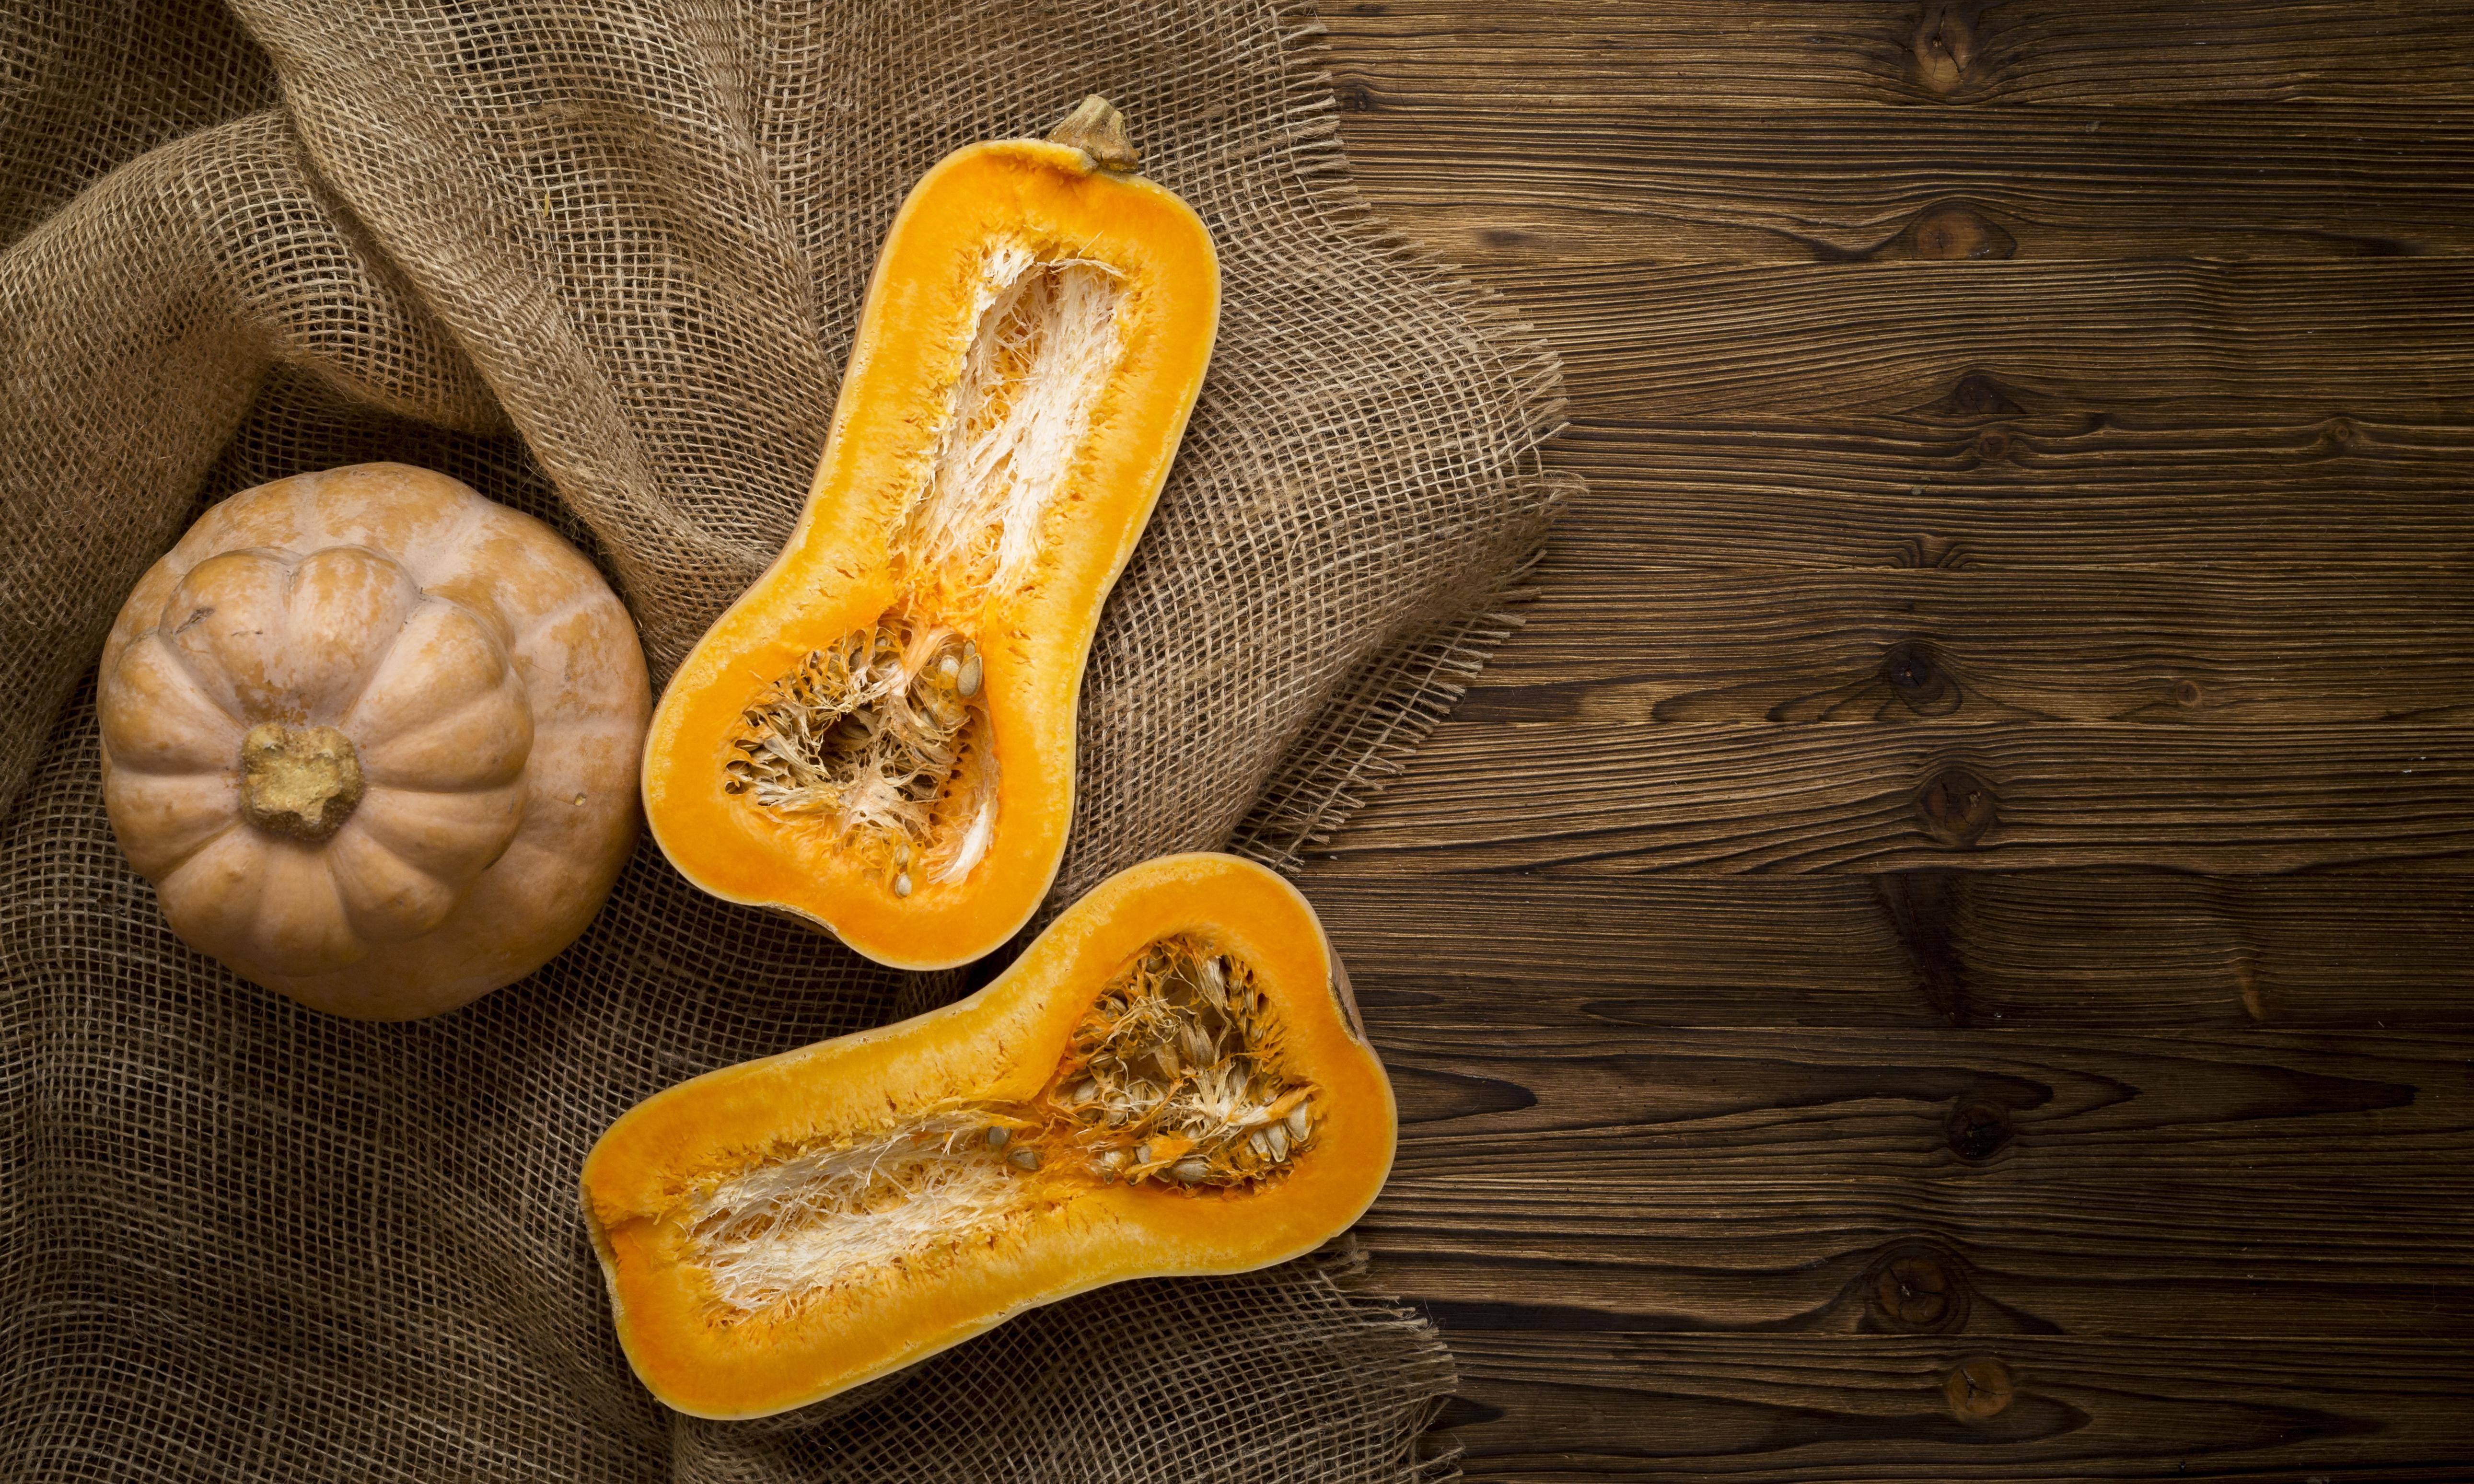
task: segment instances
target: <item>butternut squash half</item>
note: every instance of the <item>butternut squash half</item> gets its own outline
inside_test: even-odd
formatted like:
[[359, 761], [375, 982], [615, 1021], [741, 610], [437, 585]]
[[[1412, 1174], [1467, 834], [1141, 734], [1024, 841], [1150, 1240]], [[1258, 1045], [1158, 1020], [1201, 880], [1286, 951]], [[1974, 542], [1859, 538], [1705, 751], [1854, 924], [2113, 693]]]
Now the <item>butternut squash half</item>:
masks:
[[878, 262], [815, 481], [799, 523], [774, 564], [710, 630], [671, 681], [652, 721], [643, 766], [643, 796], [652, 834], [681, 873], [714, 895], [802, 915], [878, 961], [903, 968], [946, 967], [983, 956], [1020, 929], [1053, 883], [1074, 809], [1076, 712], [1084, 664], [1103, 604], [1154, 506], [1201, 383], [1217, 328], [1220, 279], [1209, 232], [1177, 196], [1128, 173], [1134, 160], [1116, 111], [1090, 99], [1051, 138], [970, 145], [934, 166], [906, 200]]
[[584, 1162], [583, 1202], [623, 1347], [643, 1383], [667, 1405], [700, 1417], [747, 1419], [802, 1406], [923, 1359], [1024, 1311], [1103, 1284], [1136, 1277], [1242, 1272], [1293, 1257], [1346, 1229], [1368, 1207], [1391, 1169], [1397, 1127], [1392, 1092], [1313, 911], [1291, 886], [1264, 868], [1225, 855], [1152, 860], [1111, 878], [1058, 918], [1005, 974], [971, 998], [911, 1020], [712, 1073], [660, 1093], [618, 1118]]

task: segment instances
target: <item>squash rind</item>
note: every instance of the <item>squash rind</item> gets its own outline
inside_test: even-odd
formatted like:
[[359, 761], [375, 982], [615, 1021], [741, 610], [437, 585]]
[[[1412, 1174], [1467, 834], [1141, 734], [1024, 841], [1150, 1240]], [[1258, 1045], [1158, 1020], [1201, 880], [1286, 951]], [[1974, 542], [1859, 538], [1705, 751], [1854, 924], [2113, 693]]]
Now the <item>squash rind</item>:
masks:
[[[1220, 855], [1167, 857], [1122, 872], [1068, 911], [1004, 975], [971, 998], [911, 1020], [708, 1074], [657, 1095], [615, 1122], [585, 1162], [581, 1192], [622, 1346], [645, 1385], [673, 1409], [707, 1418], [753, 1418], [803, 1406], [913, 1363], [1033, 1307], [1128, 1277], [1244, 1272], [1298, 1256], [1345, 1229], [1370, 1204], [1392, 1166], [1397, 1114], [1380, 1063], [1337, 1005], [1329, 941], [1297, 889], [1259, 865]], [[1082, 1181], [1056, 1185], [1056, 1200], [962, 1259], [926, 1261], [917, 1276], [869, 1277], [822, 1293], [780, 1319], [719, 1324], [686, 1246], [682, 1211], [691, 1191], [766, 1156], [908, 1115], [956, 1097], [1028, 1098], [1045, 1082], [1094, 994], [1148, 943], [1185, 930], [1210, 934], [1255, 967], [1284, 1016], [1284, 1056], [1317, 1086], [1318, 1140], [1278, 1181], [1220, 1193]]]
[[[106, 811], [132, 864], [151, 880], [173, 930], [244, 977], [325, 1012], [368, 1020], [441, 1014], [528, 974], [581, 935], [612, 889], [636, 841], [638, 764], [651, 691], [632, 621], [591, 564], [543, 523], [491, 501], [445, 474], [376, 462], [302, 474], [246, 490], [211, 507], [136, 584], [105, 644], [98, 687]], [[328, 835], [303, 839], [249, 820], [244, 740], [263, 722], [342, 730], [366, 787]]]
[[[641, 778], [649, 828], [667, 857], [696, 886], [719, 898], [800, 916], [878, 962], [915, 971], [966, 963], [1007, 941], [1027, 922], [1055, 881], [1075, 805], [1075, 715], [1100, 612], [1154, 508], [1200, 390], [1218, 323], [1219, 273], [1208, 231], [1182, 200], [1149, 181], [1101, 170], [1079, 150], [1032, 139], [966, 146], [929, 171], [905, 203], [880, 256], [815, 481], [797, 526], [768, 570], [721, 616], [672, 679], [654, 714]], [[958, 346], [976, 322], [953, 286], [988, 242], [1003, 236], [1105, 262], [1126, 278], [1122, 359], [1098, 394], [1088, 436], [1041, 520], [1061, 537], [1047, 549], [1036, 580], [976, 616], [999, 794], [988, 855], [960, 882], [927, 884], [900, 897], [851, 861], [828, 827], [773, 815], [723, 790], [737, 725], [772, 679], [907, 601], [888, 543], [910, 487]]]

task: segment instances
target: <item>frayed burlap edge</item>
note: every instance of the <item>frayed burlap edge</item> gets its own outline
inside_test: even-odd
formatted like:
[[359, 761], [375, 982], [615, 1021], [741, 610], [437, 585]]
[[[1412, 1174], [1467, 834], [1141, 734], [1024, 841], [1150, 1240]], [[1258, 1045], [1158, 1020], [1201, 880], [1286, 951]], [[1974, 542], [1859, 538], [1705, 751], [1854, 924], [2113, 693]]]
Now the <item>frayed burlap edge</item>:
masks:
[[[1379, 216], [1351, 173], [1340, 133], [1338, 100], [1328, 66], [1327, 29], [1308, 2], [1280, 7], [1288, 116], [1299, 126], [1298, 169], [1330, 231], [1370, 246], [1465, 316], [1474, 334], [1504, 358], [1538, 434], [1514, 479], [1543, 487], [1528, 551], [1471, 606], [1418, 631], [1398, 636], [1344, 682], [1293, 744], [1226, 846], [1291, 875], [1403, 770], [1501, 646], [1526, 621], [1516, 610], [1537, 594], [1533, 581], [1553, 521], [1587, 486], [1575, 473], [1545, 468], [1540, 449], [1567, 427], [1561, 358], [1532, 325], [1509, 311], [1498, 294], [1473, 281], [1461, 265], [1406, 239]], [[1463, 1477], [1459, 1441], [1436, 1427], [1459, 1384], [1457, 1365], [1441, 1330], [1374, 1277], [1369, 1253], [1348, 1233], [1299, 1264], [1400, 1332], [1430, 1378], [1414, 1426], [1420, 1443], [1399, 1476], [1400, 1484], [1449, 1484]]]
[[1586, 488], [1577, 474], [1544, 467], [1540, 450], [1568, 427], [1560, 356], [1531, 324], [1511, 313], [1498, 293], [1472, 280], [1464, 267], [1407, 239], [1383, 220], [1360, 189], [1346, 155], [1324, 26], [1311, 0], [1277, 5], [1286, 112], [1296, 127], [1297, 170], [1329, 231], [1373, 249], [1467, 319], [1474, 334], [1504, 359], [1538, 434], [1513, 480], [1544, 489], [1527, 553], [1474, 605], [1419, 632], [1400, 635], [1344, 682], [1288, 751], [1225, 847], [1290, 874], [1403, 769], [1500, 646], [1524, 621], [1512, 610], [1535, 592], [1529, 586], [1554, 517]]
[[[1528, 580], [1544, 554], [1542, 541], [1470, 611], [1457, 615], [1373, 658], [1345, 683], [1236, 830], [1228, 849], [1294, 876], [1310, 851], [1328, 844], [1337, 830], [1396, 777], [1459, 701], [1501, 645], [1526, 623], [1519, 609], [1539, 592]], [[1579, 481], [1559, 481], [1554, 498], [1560, 502]]]
[[1462, 1446], [1448, 1431], [1438, 1431], [1447, 1402], [1457, 1393], [1460, 1378], [1456, 1360], [1439, 1329], [1427, 1316], [1401, 1302], [1371, 1271], [1370, 1258], [1353, 1232], [1342, 1236], [1298, 1263], [1314, 1269], [1314, 1279], [1327, 1284], [1358, 1313], [1369, 1316], [1369, 1328], [1398, 1334], [1411, 1354], [1404, 1366], [1419, 1393], [1413, 1425], [1418, 1447], [1397, 1476], [1397, 1484], [1450, 1484], [1462, 1478]]

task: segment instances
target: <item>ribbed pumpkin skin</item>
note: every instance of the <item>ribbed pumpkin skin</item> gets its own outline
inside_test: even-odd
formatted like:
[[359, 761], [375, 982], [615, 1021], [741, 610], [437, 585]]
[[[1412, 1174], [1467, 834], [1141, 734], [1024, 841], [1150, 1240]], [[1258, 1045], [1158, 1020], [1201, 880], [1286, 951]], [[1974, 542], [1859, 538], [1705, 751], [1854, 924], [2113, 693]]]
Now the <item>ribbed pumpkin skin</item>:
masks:
[[[661, 1093], [621, 1117], [597, 1143], [582, 1170], [583, 1199], [624, 1348], [643, 1383], [672, 1408], [712, 1418], [754, 1418], [807, 1404], [920, 1360], [1030, 1308], [1122, 1278], [1248, 1271], [1302, 1253], [1348, 1227], [1373, 1200], [1392, 1165], [1397, 1124], [1390, 1084], [1358, 1026], [1344, 976], [1308, 904], [1273, 872], [1227, 856], [1193, 855], [1157, 859], [1113, 877], [1066, 912], [1000, 978], [966, 1001], [902, 1023], [709, 1074]], [[1097, 999], [1156, 942], [1183, 936], [1243, 961], [1279, 1027], [1278, 1058], [1313, 1109], [1313, 1137], [1273, 1179], [1218, 1187], [1122, 1182], [1075, 1162], [1072, 1142], [1026, 1127], [1014, 1147], [1046, 1150], [1034, 1168], [998, 1170], [1011, 1205], [969, 1231], [932, 1226], [909, 1247], [766, 1312], [733, 1312], [702, 1241], [714, 1195], [836, 1149], [861, 1148], [954, 1108], [1023, 1107], [1055, 1086]], [[964, 1156], [978, 1152], [974, 1123], [959, 1137]]]
[[[1016, 139], [966, 147], [941, 162], [912, 190], [883, 248], [812, 493], [798, 525], [773, 565], [710, 630], [666, 689], [647, 739], [642, 788], [650, 829], [675, 866], [707, 892], [800, 915], [882, 963], [919, 969], [965, 963], [1007, 940], [1029, 918], [1055, 877], [1074, 810], [1075, 719], [1082, 672], [1102, 607], [1157, 499], [1204, 375], [1219, 317], [1218, 267], [1208, 233], [1184, 202], [1151, 182], [1100, 168], [1079, 148]], [[944, 813], [916, 839], [848, 831], [837, 807], [777, 809], [735, 789], [733, 767], [749, 767], [751, 717], [815, 655], [897, 620], [974, 645], [973, 693], [947, 692], [937, 703], [964, 707], [971, 759], [995, 763], [980, 800], [931, 805]], [[985, 487], [989, 478], [1045, 494], [1008, 505], [1003, 544], [967, 521], [934, 517], [952, 489]], [[984, 405], [999, 424], [1018, 410], [1029, 432], [978, 486], [953, 445], [971, 436], [970, 407]], [[972, 381], [979, 349], [1001, 342], [1009, 312], [1036, 330], [1021, 384]], [[1087, 356], [1070, 356], [1069, 287], [1109, 306]], [[992, 578], [946, 547], [1012, 552]], [[990, 283], [1048, 285], [1047, 296], [991, 297]], [[982, 846], [934, 858], [987, 818]], [[899, 864], [888, 839], [924, 864]]]
[[[182, 939], [251, 980], [323, 1011], [355, 1018], [402, 1019], [442, 1013], [525, 975], [572, 941], [598, 912], [636, 841], [635, 781], [651, 693], [630, 618], [589, 562], [546, 525], [439, 474], [399, 464], [368, 464], [294, 476], [242, 492], [211, 508], [134, 588], [105, 645], [97, 684], [107, 811], [119, 842]], [[252, 812], [251, 745], [263, 732], [312, 733], [353, 757], [354, 790], [312, 838], [284, 832]]]

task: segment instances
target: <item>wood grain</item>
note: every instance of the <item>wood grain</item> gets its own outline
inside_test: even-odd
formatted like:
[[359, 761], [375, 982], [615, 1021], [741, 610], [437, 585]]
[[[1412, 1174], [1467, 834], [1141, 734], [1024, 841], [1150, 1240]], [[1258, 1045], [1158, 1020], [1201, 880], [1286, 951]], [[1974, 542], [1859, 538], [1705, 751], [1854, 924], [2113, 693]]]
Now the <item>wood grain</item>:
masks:
[[1361, 1227], [1375, 1271], [1443, 1326], [1465, 1375], [1449, 1416], [1476, 1479], [2459, 1478], [2474, 1448], [2474, 12], [2460, 5], [2047, 0], [1614, 0], [1589, 6], [1390, 0], [1327, 9], [1344, 133], [1369, 201], [1419, 243], [1468, 267], [1563, 354], [1575, 425], [1549, 458], [1589, 481], [1560, 525], [1521, 627], [1436, 738], [1305, 873], [1399, 1089], [1405, 1138], [1391, 1186]]
[[2184, 869], [2258, 872], [2382, 861], [2461, 862], [2474, 849], [2474, 729], [2418, 724], [2219, 728], [2036, 722], [1859, 727], [1589, 722], [1505, 725], [1448, 720], [1421, 750], [1419, 765], [1351, 820], [1328, 847], [1333, 858], [1382, 870], [1512, 869], [1891, 872], [1939, 866], [2038, 867], [2130, 864]]
[[1673, 1028], [2050, 1028], [2170, 1032], [2191, 1027], [2474, 1028], [2474, 877], [2211, 877], [2156, 871], [1931, 871], [1883, 876], [1377, 876], [1324, 863], [1302, 882], [1351, 973], [1358, 996], [1385, 1034], [1450, 1027], [1477, 1034], [1503, 1005], [1621, 1043]]
[[2133, 105], [2361, 101], [2410, 107], [2474, 96], [2474, 58], [2456, 9], [2445, 5], [2330, 5], [2321, 0], [2025, 0], [1974, 4], [1813, 0], [1597, 0], [1586, 7], [1469, 0], [1342, 0], [1322, 12], [1337, 55], [1334, 71], [1345, 106], [1412, 98], [1467, 106], [1510, 98], [1587, 104], [1613, 113], [1647, 108], [1720, 106], [1747, 109], [1857, 103], [1896, 106]]
[[1665, 420], [1748, 413], [1824, 415], [1901, 411], [1931, 402], [1971, 374], [2077, 405], [2219, 417], [2375, 416], [2460, 423], [2474, 380], [2474, 260], [2404, 258], [2323, 263], [1928, 261], [1798, 265], [1674, 265], [1628, 261], [1489, 276], [1512, 307], [1551, 338], [1564, 358], [1575, 416]]
[[[1547, 1006], [1458, 1028], [1372, 1020], [1400, 1095], [1405, 1134], [1393, 1181], [1360, 1229], [1391, 1281], [1466, 1326], [2143, 1334], [2168, 1310], [2178, 1334], [2458, 1333], [2474, 1319], [2474, 1271], [2461, 1260], [2474, 1228], [2465, 1155], [2474, 1138], [2474, 1040], [2458, 1034], [2189, 1029], [2168, 1040], [2135, 1032], [1669, 1029], [1626, 1036], [1602, 1012], [1564, 1019]], [[1881, 1274], [1906, 1259], [1935, 1299], [1884, 1308]], [[2276, 1190], [2274, 1221], [2261, 1220], [2261, 1189]]]
[[1976, 374], [1954, 379], [1910, 417], [1739, 415], [1692, 421], [1582, 420], [1556, 445], [1558, 461], [1587, 478], [1588, 490], [1556, 527], [1549, 589], [1577, 568], [1635, 573], [1653, 566], [1880, 566], [2042, 570], [2070, 567], [2308, 565], [2311, 569], [2445, 569], [2462, 573], [2474, 560], [2474, 426], [2382, 423], [2349, 416], [2263, 416], [2251, 422], [2118, 413], [2092, 406], [2036, 408], [2031, 393]]
[[1454, 714], [1464, 723], [1526, 721], [1857, 723], [2073, 720], [2247, 725], [2383, 720], [2474, 722], [2474, 603], [2460, 599], [2461, 580], [2427, 573], [2358, 574], [2076, 571], [2025, 574], [1940, 570], [1826, 572], [1632, 572], [1600, 570], [1551, 573], [1516, 634]]
[[[2148, 1187], [2273, 1176], [2337, 1192], [2384, 1180], [2438, 1194], [2474, 1189], [2462, 1156], [2474, 1137], [2474, 1043], [2455, 1032], [2187, 1027], [2165, 1038], [2145, 1032], [2022, 1028], [1945, 1030], [1926, 1037], [1888, 1028], [1663, 1028], [1626, 1037], [1601, 1013], [1573, 1024], [1498, 1014], [1465, 1025], [1397, 1026], [1383, 1040], [1403, 1110], [1402, 1187], [1529, 1189], [1559, 1185], [1636, 1186], [1635, 1201], [1656, 1199], [1650, 1188], [1721, 1179], [1746, 1188], [1797, 1189], [1840, 1180], [1879, 1180], [1929, 1200], [1946, 1180], [1991, 1200], [2035, 1201], [2038, 1188], [2060, 1181]], [[2008, 1138], [1971, 1157], [1948, 1120], [1972, 1101], [1999, 1107]], [[2424, 1229], [2474, 1232], [2474, 1209], [2431, 1210]], [[2386, 1233], [2362, 1233], [2366, 1250], [2393, 1248]]]
[[2462, 1416], [2474, 1402], [2474, 1349], [2451, 1340], [2225, 1344], [2020, 1335], [1988, 1345], [1937, 1339], [1453, 1332], [1463, 1392], [1446, 1417], [1471, 1473], [1488, 1479], [1723, 1478], [1749, 1484], [1817, 1484], [1846, 1480], [2113, 1481], [2128, 1477], [2278, 1480], [2462, 1478]]
[[1383, 215], [1422, 244], [1474, 269], [1511, 274], [1602, 263], [1801, 262], [2091, 258], [2330, 259], [2463, 253], [2474, 246], [2474, 109], [2459, 99], [2410, 114], [2375, 106], [2071, 107], [2000, 109], [1832, 107], [1774, 110], [1699, 106], [1611, 113], [1605, 107], [1497, 99], [1442, 107], [1376, 107], [1349, 117], [1351, 158], [1378, 194]]
[[2277, 1198], [2269, 1220], [2258, 1186], [2169, 1181], [1920, 1191], [1912, 1181], [1661, 1180], [1650, 1185], [1587, 1180], [1567, 1169], [1556, 1180], [1405, 1180], [1357, 1229], [1386, 1286], [1419, 1303], [1448, 1330], [1724, 1332], [1853, 1336], [1877, 1333], [2182, 1335], [2225, 1339], [2464, 1335], [2474, 1298], [2463, 1272], [2464, 1223], [2433, 1216], [2434, 1202], [2463, 1204], [2463, 1190], [2370, 1180], [2352, 1189], [2331, 1180]]

